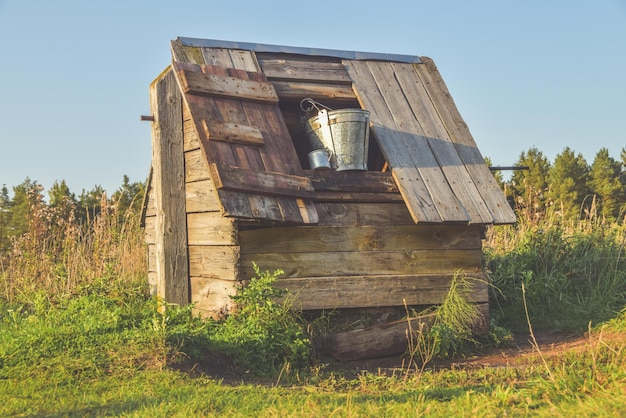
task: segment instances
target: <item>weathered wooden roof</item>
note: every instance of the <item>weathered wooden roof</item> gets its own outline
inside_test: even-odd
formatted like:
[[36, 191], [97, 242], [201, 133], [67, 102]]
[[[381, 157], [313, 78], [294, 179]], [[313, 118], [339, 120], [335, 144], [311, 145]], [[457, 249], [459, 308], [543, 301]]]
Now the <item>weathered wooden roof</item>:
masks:
[[226, 216], [303, 224], [317, 223], [314, 200], [315, 187], [301, 166], [279, 104], [283, 101], [296, 101], [306, 97], [358, 101], [362, 108], [371, 111], [371, 131], [391, 171], [392, 176], [415, 222], [496, 224], [513, 223], [516, 217], [484, 161], [466, 125], [463, 121], [433, 61], [423, 57], [298, 48], [221, 41], [180, 38], [172, 42], [173, 61], [171, 66], [196, 129]]

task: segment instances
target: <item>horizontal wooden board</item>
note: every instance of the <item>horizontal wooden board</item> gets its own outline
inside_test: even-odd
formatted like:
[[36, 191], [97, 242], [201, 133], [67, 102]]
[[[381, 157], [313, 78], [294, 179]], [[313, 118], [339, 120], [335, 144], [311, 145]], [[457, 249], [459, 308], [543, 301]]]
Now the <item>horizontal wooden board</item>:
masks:
[[[435, 319], [435, 313], [375, 325], [366, 328], [339, 333], [329, 336], [318, 349], [329, 354], [336, 359], [347, 360], [375, 358], [404, 354], [408, 348], [408, 336], [415, 338], [419, 332], [427, 332]], [[488, 328], [489, 308], [488, 303], [479, 303], [475, 305], [480, 318], [471, 326], [473, 331], [478, 334], [486, 332], [485, 327]]]
[[474, 272], [482, 270], [482, 250], [422, 250], [330, 252], [287, 253], [241, 254], [242, 277], [249, 277], [253, 274], [252, 265], [254, 261], [264, 270], [273, 270], [282, 269], [285, 273], [285, 277], [324, 277], [340, 275], [394, 275], [417, 274], [446, 273], [462, 270], [469, 272]]
[[317, 202], [365, 202], [374, 203], [397, 202], [404, 202], [404, 201], [401, 195], [397, 193], [371, 193], [349, 192], [327, 191], [319, 191], [315, 193], [314, 200]]
[[194, 305], [194, 311], [204, 317], [210, 317], [217, 319], [232, 311], [234, 306], [231, 296], [237, 294], [239, 282], [230, 280], [222, 280], [213, 278], [199, 277], [192, 276], [190, 280], [192, 292], [191, 295], [191, 301]]
[[293, 81], [275, 81], [272, 82], [280, 100], [295, 101], [299, 101], [306, 97], [321, 101], [332, 99], [355, 100], [355, 95], [350, 85], [320, 83], [316, 83]]
[[191, 277], [199, 277], [214, 278], [224, 280], [239, 280], [239, 247], [235, 246], [225, 246], [189, 246], [189, 271]]
[[187, 213], [202, 212], [220, 212], [221, 208], [213, 182], [209, 179], [187, 183], [186, 184], [186, 209]]
[[209, 140], [217, 140], [232, 143], [244, 144], [260, 146], [264, 144], [263, 134], [257, 127], [236, 123], [214, 123], [208, 126], [209, 136]]
[[189, 245], [237, 245], [238, 237], [236, 226], [236, 222], [231, 218], [225, 218], [218, 212], [203, 212], [199, 213], [187, 213], [187, 219], [188, 241]]
[[[276, 287], [286, 289], [295, 298], [294, 306], [303, 310], [393, 306], [433, 305], [442, 303], [450, 288], [450, 284], [453, 276], [449, 274], [430, 275], [424, 274], [408, 274], [404, 275], [308, 277], [298, 278], [281, 278], [276, 283]], [[488, 302], [488, 286], [487, 277], [482, 273], [467, 274], [472, 279], [473, 287], [467, 298], [475, 303]]]
[[[215, 96], [257, 102], [278, 103], [278, 97], [273, 85], [269, 82], [265, 82], [250, 80], [245, 80], [238, 78], [200, 72], [178, 69], [178, 77], [180, 81], [183, 92], [189, 94]], [[175, 69], [177, 63], [173, 63]]]
[[202, 180], [210, 179], [210, 176], [207, 162], [201, 149], [196, 149], [191, 151], [185, 152], [184, 156], [185, 162], [185, 180], [187, 183]]
[[367, 251], [379, 250], [384, 251], [406, 250], [449, 249], [481, 249], [481, 238], [480, 227], [466, 227], [451, 225], [439, 226], [418, 225], [396, 226], [386, 226], [337, 227], [317, 226], [282, 227], [259, 229], [240, 232], [241, 254], [259, 254], [279, 252], [286, 253], [307, 252], [364, 251], [363, 256], [368, 257]]
[[319, 225], [324, 226], [354, 226], [377, 225], [414, 225], [414, 222], [403, 201], [392, 203], [344, 203], [316, 202], [316, 207], [319, 218]]
[[309, 82], [327, 82], [350, 85], [352, 81], [345, 68], [340, 62], [322, 61], [315, 61], [313, 57], [306, 60], [288, 58], [284, 55], [281, 57], [265, 57], [257, 54], [259, 63], [266, 77], [271, 80], [305, 80]]
[[266, 194], [272, 196], [284, 196], [313, 197], [315, 192], [308, 177], [272, 172], [250, 170], [242, 168], [227, 166], [211, 163], [209, 166], [210, 172], [217, 189], [249, 192], [253, 193]]
[[366, 193], [398, 193], [399, 191], [390, 173], [386, 172], [368, 171], [337, 171], [329, 170], [325, 172], [317, 172], [307, 171], [306, 173], [311, 179], [315, 191], [359, 192]]

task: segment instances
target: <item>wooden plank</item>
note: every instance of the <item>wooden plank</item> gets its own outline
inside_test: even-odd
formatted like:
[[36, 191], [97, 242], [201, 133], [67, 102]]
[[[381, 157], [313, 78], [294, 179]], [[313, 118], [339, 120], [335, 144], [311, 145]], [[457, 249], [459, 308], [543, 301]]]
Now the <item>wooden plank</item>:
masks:
[[390, 173], [386, 172], [366, 171], [338, 171], [328, 170], [325, 172], [319, 172], [305, 171], [306, 175], [310, 178], [316, 192], [321, 191], [354, 192], [379, 193], [398, 193], [399, 190]]
[[386, 104], [382, 99], [382, 92], [365, 63], [358, 63], [351, 61], [343, 61], [354, 83], [353, 88], [362, 107], [370, 111], [370, 119], [374, 136], [386, 160], [392, 168], [392, 174], [415, 222], [441, 222], [442, 219], [420, 172], [410, 157], [406, 143], [400, 132], [396, 129], [392, 114]]
[[159, 79], [155, 80], [150, 87], [151, 114], [156, 118], [152, 124], [153, 174], [153, 185], [155, 189], [156, 222], [155, 226], [156, 244], [156, 271], [158, 279], [157, 294], [169, 303], [182, 304], [189, 304], [189, 276], [187, 266], [187, 241], [185, 221], [185, 195], [182, 114], [182, 98], [177, 86], [174, 75], [171, 71]]
[[325, 277], [339, 275], [357, 275], [422, 274], [445, 273], [452, 271], [461, 270], [471, 272], [482, 270], [482, 250], [423, 250], [377, 251], [327, 252], [292, 253], [282, 252], [278, 253], [250, 254], [241, 254], [242, 272], [245, 278], [253, 273], [252, 262], [256, 262], [263, 270], [272, 270], [281, 269], [285, 271], [285, 277]]
[[197, 246], [189, 245], [189, 270], [191, 277], [197, 277], [214, 278], [224, 280], [239, 280], [240, 272], [239, 267], [239, 247], [227, 245], [219, 246]]
[[[252, 170], [294, 174], [302, 171], [287, 129], [278, 107], [274, 104], [262, 104], [219, 97], [203, 97], [186, 94], [185, 99], [189, 107], [206, 161], [215, 162]], [[318, 221], [313, 201], [298, 201], [302, 194], [285, 196], [284, 190], [280, 190], [277, 196], [259, 195], [257, 190], [244, 193], [238, 191], [221, 189], [218, 193], [224, 216], [299, 224]], [[249, 52], [232, 55], [230, 51], [211, 51], [211, 59], [217, 61], [221, 60], [229, 67], [175, 63], [176, 68], [183, 72], [198, 72], [202, 74], [247, 81], [267, 83], [262, 74], [231, 67], [236, 66], [251, 67], [255, 65], [255, 61]], [[215, 128], [226, 124], [253, 127], [257, 128], [263, 138], [263, 146], [215, 141], [211, 140]]]
[[233, 77], [228, 77], [192, 71], [187, 71], [183, 69], [178, 69], [179, 78], [183, 92], [187, 94], [201, 95], [205, 95], [258, 102], [278, 103], [278, 95], [272, 84], [268, 82], [260, 82], [248, 80], [243, 80]]
[[218, 196], [213, 183], [210, 179], [193, 182], [186, 184], [186, 209], [187, 213], [204, 212], [221, 212], [222, 208], [219, 201]]
[[210, 140], [216, 140], [235, 143], [260, 146], [264, 144], [263, 136], [259, 129], [255, 127], [236, 123], [222, 123], [220, 124], [215, 124], [208, 127], [210, 134]]
[[310, 57], [306, 60], [300, 60], [285, 56], [279, 57], [275, 55], [269, 56], [257, 53], [257, 57], [261, 68], [266, 77], [270, 80], [305, 80], [309, 82], [333, 83], [350, 85], [353, 82], [347, 73], [345, 68], [340, 62], [318, 61], [314, 61], [315, 57]]
[[144, 242], [149, 245], [156, 244], [156, 215], [154, 216], [145, 217], [144, 236]]
[[[471, 218], [453, 191], [444, 174], [419, 126], [404, 94], [402, 87], [399, 83], [389, 63], [367, 62], [363, 65], [368, 69], [379, 88], [385, 104], [389, 112], [383, 122], [387, 126], [400, 132], [402, 143], [393, 144], [404, 152], [407, 152], [413, 163], [413, 167], [417, 168], [443, 222], [469, 222]], [[419, 199], [412, 198], [406, 203], [411, 206], [419, 205]], [[395, 166], [392, 161], [387, 161], [394, 171]]]
[[[281, 278], [274, 284], [278, 288], [287, 289], [291, 295], [295, 297], [294, 307], [305, 310], [324, 309], [361, 308], [367, 307], [432, 305], [441, 304], [448, 293], [453, 276], [445, 273], [441, 274], [372, 275], [316, 277], [290, 278]], [[488, 302], [488, 283], [484, 273], [472, 273], [467, 276], [473, 279], [473, 286], [467, 298], [474, 303], [481, 303]]]
[[367, 202], [374, 203], [397, 202], [405, 202], [399, 193], [377, 193], [355, 192], [337, 192], [333, 191], [329, 192], [325, 191], [316, 191], [314, 198], [315, 202]]
[[[338, 333], [328, 337], [318, 348], [337, 359], [344, 360], [367, 359], [404, 354], [408, 348], [408, 337], [427, 332], [434, 322], [436, 317], [434, 313], [395, 321], [388, 323], [374, 325], [366, 328]], [[477, 321], [471, 327], [474, 333], [479, 334], [488, 332], [489, 307], [487, 303], [479, 303], [475, 305], [479, 315]]]
[[439, 225], [407, 225], [397, 226], [393, 225], [349, 227], [313, 226], [289, 227], [279, 227], [240, 231], [240, 245], [242, 254], [259, 254], [279, 252], [289, 253], [304, 252], [364, 251], [364, 256], [368, 255], [365, 251], [372, 251], [376, 250], [387, 251], [450, 249], [482, 249], [481, 230], [479, 226], [472, 227], [453, 225]]
[[414, 116], [410, 128], [424, 136], [445, 176], [450, 187], [471, 218], [470, 223], [487, 224], [492, 223], [493, 219], [460, 156], [441, 120], [415, 69], [414, 65], [408, 64], [390, 63], [389, 68], [395, 75]]
[[237, 167], [228, 167], [213, 163], [208, 166], [217, 189], [233, 190], [277, 196], [288, 196], [313, 197], [315, 193], [311, 181], [307, 177], [297, 176], [280, 173], [261, 171], [249, 170]]
[[202, 245], [238, 245], [238, 234], [236, 222], [232, 219], [223, 217], [220, 212], [201, 212], [197, 213], [187, 213], [188, 244], [197, 246]]
[[303, 98], [308, 97], [320, 101], [332, 99], [349, 100], [353, 100], [356, 98], [354, 92], [350, 86], [339, 84], [321, 83], [317, 83], [294, 81], [273, 81], [272, 83], [280, 100], [291, 101], [299, 101]]
[[424, 64], [416, 65], [416, 70], [423, 84], [455, 146], [462, 160], [479, 191], [493, 219], [493, 224], [507, 224], [516, 222], [515, 214], [506, 200], [506, 198], [488, 168], [467, 126], [463, 120], [443, 80], [432, 59], [423, 56]]
[[363, 203], [320, 202], [315, 204], [319, 218], [319, 226], [356, 226], [379, 225], [414, 225], [413, 219], [408, 211], [404, 202], [386, 203], [379, 203], [375, 204]]
[[239, 282], [235, 281], [218, 279], [214, 278], [198, 277], [193, 276], [190, 278], [192, 289], [191, 300], [194, 305], [194, 311], [205, 318], [210, 317], [214, 319], [219, 319], [233, 310], [234, 306], [234, 302], [231, 296], [235, 295], [239, 287]]
[[187, 183], [210, 179], [210, 174], [204, 153], [201, 149], [197, 149], [184, 153], [185, 167], [185, 179]]
[[359, 360], [400, 355], [407, 352], [409, 331], [421, 330], [426, 333], [435, 321], [435, 314], [428, 314], [418, 317], [399, 320], [384, 324], [379, 324], [366, 328], [330, 335], [320, 348], [333, 358], [341, 360]]

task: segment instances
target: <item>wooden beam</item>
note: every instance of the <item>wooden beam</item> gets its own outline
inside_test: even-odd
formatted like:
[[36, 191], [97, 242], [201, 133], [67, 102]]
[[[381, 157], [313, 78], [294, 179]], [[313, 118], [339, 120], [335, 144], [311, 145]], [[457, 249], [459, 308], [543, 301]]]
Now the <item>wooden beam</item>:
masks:
[[278, 96], [283, 100], [299, 101], [306, 97], [321, 101], [331, 99], [349, 99], [354, 100], [356, 97], [350, 85], [322, 83], [316, 83], [297, 81], [272, 81]]
[[264, 144], [263, 134], [257, 127], [244, 125], [239, 123], [216, 123], [208, 125], [209, 137], [210, 140], [217, 140], [232, 143], [261, 146]]
[[264, 194], [271, 196], [307, 197], [309, 198], [314, 196], [314, 190], [309, 179], [305, 177], [280, 173], [250, 170], [237, 167], [224, 166], [212, 162], [209, 166], [212, 178], [218, 190], [225, 189], [223, 190], [241, 191], [253, 193]]
[[155, 192], [154, 197], [156, 212], [155, 231], [156, 251], [155, 257], [157, 278], [157, 295], [169, 303], [184, 305], [190, 302], [185, 205], [184, 162], [183, 151], [182, 98], [172, 70], [154, 81], [150, 87], [150, 95], [151, 113], [156, 117], [152, 125], [153, 173], [152, 184]]
[[273, 103], [278, 103], [278, 96], [271, 82], [264, 82], [249, 80], [243, 80], [239, 78], [204, 73], [184, 70], [179, 70], [178, 72], [183, 92], [187, 94], [204, 95], [231, 98], [256, 102]]
[[[293, 304], [295, 308], [306, 310], [397, 306], [433, 305], [442, 303], [449, 291], [453, 274], [433, 274], [374, 275], [291, 278], [281, 278], [274, 284], [278, 288], [287, 289], [294, 299]], [[488, 287], [487, 276], [481, 272], [467, 273], [469, 277], [475, 278], [473, 289], [468, 296], [471, 301], [477, 303], [488, 302]], [[264, 271], [274, 269], [262, 267]], [[243, 277], [252, 277], [245, 273]]]

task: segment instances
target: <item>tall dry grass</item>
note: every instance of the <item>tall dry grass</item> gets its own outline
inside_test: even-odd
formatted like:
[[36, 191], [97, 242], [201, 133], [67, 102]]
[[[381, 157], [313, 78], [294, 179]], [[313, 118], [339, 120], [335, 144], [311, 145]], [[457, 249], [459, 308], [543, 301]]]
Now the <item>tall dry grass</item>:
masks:
[[140, 214], [130, 210], [121, 214], [103, 193], [99, 208], [77, 220], [75, 207], [52, 207], [40, 202], [31, 207], [27, 232], [13, 240], [11, 249], [0, 257], [0, 298], [9, 303], [28, 303], [34, 294], [40, 294], [51, 300], [83, 290], [94, 284], [113, 285], [120, 281], [137, 282], [146, 278], [146, 253], [140, 225]]
[[484, 250], [488, 268], [491, 272], [492, 287], [491, 302], [492, 314], [503, 319], [506, 325], [515, 331], [526, 327], [524, 309], [524, 295], [527, 299], [530, 316], [537, 329], [565, 331], [576, 331], [585, 330], [590, 322], [596, 324], [614, 317], [626, 304], [626, 219], [616, 221], [599, 216], [593, 201], [578, 220], [561, 218], [558, 208], [544, 212], [541, 216], [524, 210], [518, 210], [518, 221], [516, 225], [489, 228]]

